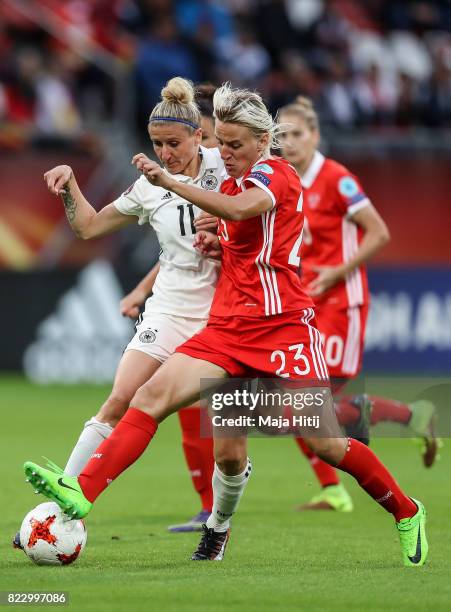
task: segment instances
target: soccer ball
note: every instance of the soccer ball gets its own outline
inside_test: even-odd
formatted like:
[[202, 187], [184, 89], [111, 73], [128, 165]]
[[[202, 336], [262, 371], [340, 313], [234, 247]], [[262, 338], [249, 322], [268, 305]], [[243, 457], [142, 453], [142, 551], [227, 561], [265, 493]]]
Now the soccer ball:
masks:
[[37, 565], [67, 565], [73, 563], [83, 551], [87, 540], [87, 533], [83, 520], [70, 520], [55, 502], [47, 502], [39, 505], [28, 513], [23, 520], [20, 531], [20, 542], [26, 555]]

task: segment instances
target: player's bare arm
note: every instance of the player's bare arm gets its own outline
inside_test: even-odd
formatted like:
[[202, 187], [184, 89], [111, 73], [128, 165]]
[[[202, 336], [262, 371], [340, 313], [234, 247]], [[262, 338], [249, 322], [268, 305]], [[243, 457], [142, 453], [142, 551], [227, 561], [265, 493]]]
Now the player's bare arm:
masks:
[[60, 165], [50, 170], [44, 174], [44, 179], [50, 192], [61, 197], [66, 213], [67, 218], [76, 236], [83, 239], [88, 239], [102, 236], [115, 231], [134, 222], [133, 216], [124, 215], [118, 211], [112, 203], [97, 212], [83, 195], [78, 185], [71, 167], [66, 165]]
[[208, 231], [212, 232], [216, 235], [218, 225], [218, 221], [217, 217], [205, 212], [203, 212], [195, 218], [194, 225], [197, 231]]
[[312, 296], [319, 295], [344, 279], [357, 268], [368, 261], [389, 241], [390, 237], [389, 231], [385, 223], [373, 205], [369, 205], [358, 211], [352, 217], [352, 221], [362, 228], [364, 232], [363, 238], [355, 255], [351, 260], [338, 266], [317, 266], [313, 268], [318, 274], [309, 286], [309, 292]]
[[146, 177], [153, 184], [165, 188], [185, 199], [214, 216], [227, 220], [244, 220], [256, 216], [270, 209], [273, 204], [269, 195], [261, 189], [250, 189], [235, 196], [230, 196], [215, 192], [209, 192], [178, 182], [169, 175], [156, 163], [140, 152], [132, 158], [132, 162]]

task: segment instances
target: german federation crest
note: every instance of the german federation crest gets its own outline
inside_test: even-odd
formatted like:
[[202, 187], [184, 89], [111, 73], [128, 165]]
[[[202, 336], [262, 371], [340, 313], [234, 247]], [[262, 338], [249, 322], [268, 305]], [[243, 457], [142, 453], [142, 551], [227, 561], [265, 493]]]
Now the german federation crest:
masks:
[[141, 333], [140, 332], [139, 338], [140, 342], [145, 343], [153, 343], [156, 339], [156, 335], [153, 329], [147, 329], [146, 330]]
[[211, 174], [205, 174], [201, 180], [201, 185], [203, 189], [208, 190], [214, 190], [217, 188], [218, 184], [218, 180], [215, 175]]

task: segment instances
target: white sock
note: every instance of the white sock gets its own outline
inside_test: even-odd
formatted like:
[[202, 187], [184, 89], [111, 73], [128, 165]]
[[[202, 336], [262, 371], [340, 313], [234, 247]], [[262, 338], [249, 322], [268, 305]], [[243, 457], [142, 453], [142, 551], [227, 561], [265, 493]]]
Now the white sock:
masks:
[[252, 467], [248, 457], [246, 468], [241, 474], [230, 476], [223, 474], [215, 463], [212, 480], [213, 496], [213, 507], [212, 512], [206, 523], [208, 528], [212, 528], [216, 531], [226, 531], [229, 527], [230, 523], [230, 519], [236, 510], [249, 478]]
[[72, 452], [65, 468], [64, 472], [70, 476], [78, 476], [84, 467], [100, 444], [112, 433], [113, 429], [109, 424], [100, 422], [94, 416], [86, 422], [78, 440]]

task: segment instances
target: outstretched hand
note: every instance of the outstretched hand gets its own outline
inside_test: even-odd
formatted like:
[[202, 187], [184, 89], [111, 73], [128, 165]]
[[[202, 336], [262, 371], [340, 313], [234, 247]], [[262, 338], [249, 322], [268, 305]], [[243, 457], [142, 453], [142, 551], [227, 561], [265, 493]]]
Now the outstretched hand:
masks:
[[143, 153], [139, 153], [133, 156], [131, 163], [135, 165], [138, 170], [142, 172], [149, 182], [154, 185], [169, 189], [173, 179], [165, 173], [162, 167], [157, 163], [151, 160]]
[[146, 295], [143, 291], [138, 288], [136, 288], [123, 297], [120, 302], [120, 312], [122, 316], [131, 318], [133, 320], [137, 319], [140, 313], [140, 308], [144, 303], [146, 299]]

